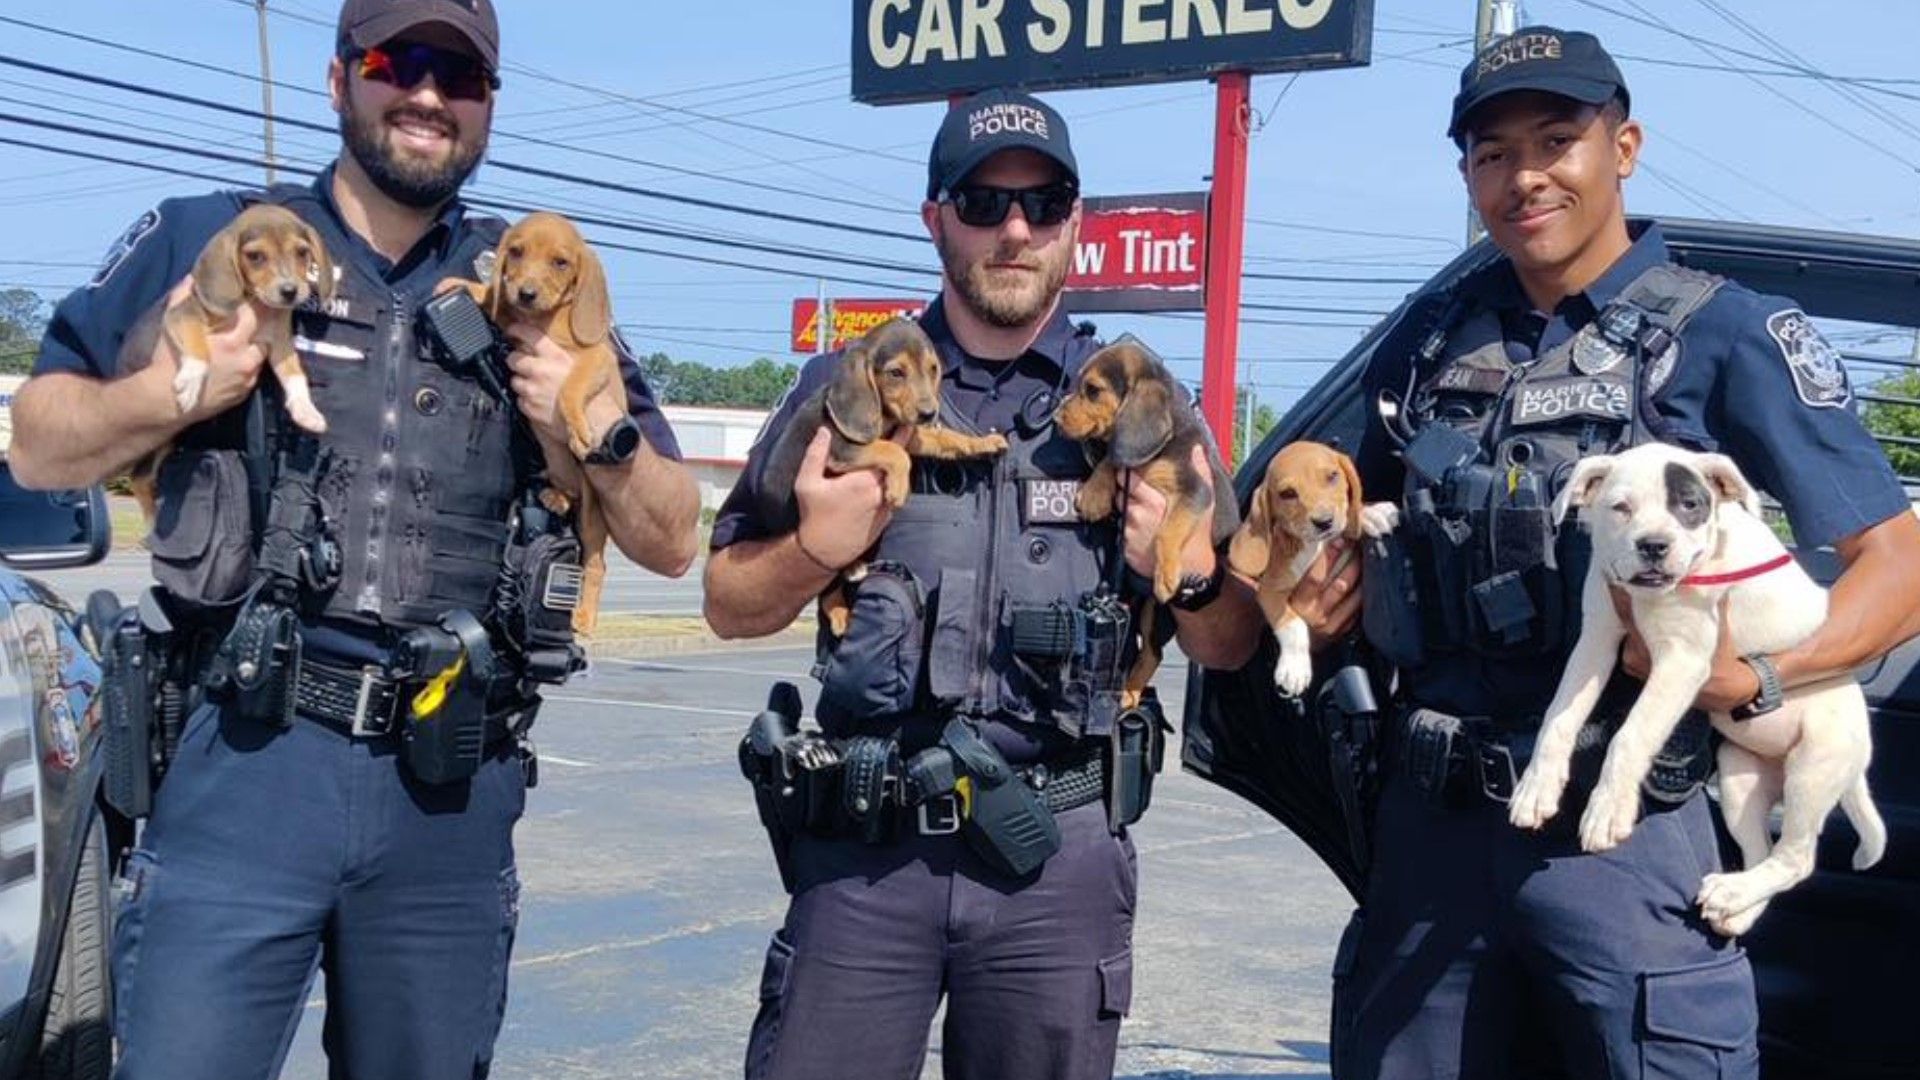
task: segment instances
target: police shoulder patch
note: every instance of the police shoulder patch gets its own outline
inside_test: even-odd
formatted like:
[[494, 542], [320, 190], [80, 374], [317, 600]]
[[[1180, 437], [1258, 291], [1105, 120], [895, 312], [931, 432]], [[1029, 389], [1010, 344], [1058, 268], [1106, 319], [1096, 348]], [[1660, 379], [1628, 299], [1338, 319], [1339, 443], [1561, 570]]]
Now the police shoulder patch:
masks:
[[104, 284], [143, 240], [154, 232], [161, 223], [161, 214], [157, 207], [147, 211], [131, 225], [111, 246], [105, 255], [99, 268], [88, 284], [87, 288], [97, 288]]
[[1817, 408], [1836, 408], [1845, 406], [1852, 398], [1844, 364], [1838, 352], [1825, 339], [1804, 312], [1798, 309], [1786, 309], [1768, 317], [1767, 328], [1789, 368], [1797, 395], [1806, 406]]

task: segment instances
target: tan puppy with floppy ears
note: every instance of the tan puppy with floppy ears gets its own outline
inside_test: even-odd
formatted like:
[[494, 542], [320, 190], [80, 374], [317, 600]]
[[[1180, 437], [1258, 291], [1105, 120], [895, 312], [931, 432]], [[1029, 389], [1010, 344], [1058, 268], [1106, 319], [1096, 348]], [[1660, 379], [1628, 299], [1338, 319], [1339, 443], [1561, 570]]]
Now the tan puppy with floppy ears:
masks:
[[1321, 443], [1303, 441], [1287, 444], [1270, 460], [1263, 480], [1253, 495], [1248, 516], [1230, 542], [1228, 567], [1256, 584], [1256, 598], [1280, 645], [1275, 684], [1287, 696], [1297, 696], [1311, 683], [1312, 671], [1307, 623], [1288, 605], [1292, 590], [1319, 559], [1328, 541], [1339, 535], [1351, 540], [1383, 535], [1397, 526], [1398, 509], [1391, 501], [1365, 505], [1358, 473], [1349, 456]]
[[335, 286], [333, 266], [317, 233], [289, 209], [265, 203], [249, 206], [210, 240], [193, 266], [191, 292], [164, 312], [162, 329], [179, 360], [173, 386], [180, 409], [185, 414], [198, 405], [208, 373], [208, 334], [232, 329], [241, 304], [251, 304], [259, 318], [254, 342], [260, 345], [283, 390], [288, 414], [298, 426], [314, 434], [326, 431], [326, 420], [313, 402], [308, 380], [292, 343], [291, 312], [317, 293], [323, 299], [331, 298]]
[[558, 394], [557, 407], [566, 429], [566, 442], [561, 444], [536, 427], [551, 487], [541, 495], [543, 503], [558, 514], [577, 509], [575, 521], [582, 547], [583, 569], [582, 594], [572, 620], [576, 633], [586, 637], [593, 632], [606, 571], [605, 548], [609, 533], [605, 517], [580, 463], [594, 448], [595, 436], [587, 418], [587, 404], [601, 394], [621, 395], [621, 411], [626, 407], [617, 354], [610, 341], [612, 327], [609, 291], [600, 261], [571, 222], [558, 214], [536, 211], [507, 230], [497, 247], [493, 275], [487, 284], [450, 278], [440, 289], [455, 283], [468, 290], [497, 327], [519, 322], [547, 334], [573, 361]]
[[[1641, 784], [1654, 758], [1705, 684], [1723, 631], [1739, 655], [1770, 654], [1792, 648], [1827, 619], [1828, 594], [1798, 565], [1759, 515], [1757, 496], [1730, 458], [1650, 442], [1617, 455], [1582, 459], [1554, 506], [1557, 517], [1578, 506], [1593, 535], [1593, 555], [1585, 582], [1580, 635], [1539, 733], [1534, 753], [1508, 805], [1511, 822], [1536, 829], [1557, 814], [1577, 736], [1613, 671], [1626, 627], [1610, 599], [1610, 588], [1621, 587], [1630, 598], [1633, 622], [1654, 658], [1645, 685], [1612, 739], [1578, 831], [1585, 851], [1605, 851], [1627, 840], [1639, 818]], [[1773, 896], [1812, 873], [1819, 829], [1838, 804], [1861, 837], [1852, 864], [1863, 870], [1881, 858], [1886, 829], [1871, 800], [1865, 774], [1872, 752], [1864, 691], [1849, 673], [1787, 690], [1778, 709], [1740, 721], [1718, 712], [1710, 720], [1724, 738], [1718, 753], [1721, 812], [1747, 864], [1743, 872], [1706, 875], [1697, 899], [1706, 922], [1728, 937], [1748, 931]], [[1784, 806], [1780, 839], [1774, 845], [1768, 823], [1775, 804]]]

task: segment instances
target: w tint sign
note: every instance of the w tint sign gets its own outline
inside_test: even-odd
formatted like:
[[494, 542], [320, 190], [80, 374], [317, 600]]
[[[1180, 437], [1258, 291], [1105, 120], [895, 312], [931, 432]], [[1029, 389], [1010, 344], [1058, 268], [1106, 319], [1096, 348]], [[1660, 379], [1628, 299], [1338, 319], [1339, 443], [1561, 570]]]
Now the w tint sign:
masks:
[[1084, 198], [1081, 226], [1066, 287], [1065, 305], [1072, 311], [1204, 310], [1207, 201], [1205, 193]]

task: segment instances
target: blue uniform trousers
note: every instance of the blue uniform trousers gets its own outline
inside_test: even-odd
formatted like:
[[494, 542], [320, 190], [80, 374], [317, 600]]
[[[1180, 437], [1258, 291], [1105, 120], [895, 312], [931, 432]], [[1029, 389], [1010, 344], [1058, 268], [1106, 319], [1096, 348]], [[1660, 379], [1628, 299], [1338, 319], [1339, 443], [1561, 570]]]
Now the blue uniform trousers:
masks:
[[1510, 826], [1504, 805], [1482, 798], [1466, 808], [1436, 809], [1395, 769], [1385, 786], [1375, 828], [1377, 851], [1364, 906], [1346, 930], [1335, 965], [1333, 1075], [1340, 1080], [1520, 1080], [1563, 1073], [1579, 1080], [1757, 1077], [1757, 1010], [1752, 973], [1743, 950], [1705, 927], [1693, 902], [1702, 878], [1720, 867], [1708, 800], [1701, 792], [1675, 808], [1648, 810], [1627, 843], [1605, 854], [1583, 854], [1571, 829], [1583, 806], [1576, 800], [1541, 834]]
[[943, 995], [947, 998], [941, 1062], [948, 1080], [1107, 1080], [1112, 1074], [1120, 1021], [1129, 1008], [1132, 976], [1131, 934], [1136, 896], [1136, 864], [1130, 839], [1110, 834], [1102, 802], [1057, 813], [1063, 847], [1027, 878], [1007, 878], [985, 865], [958, 835], [907, 837], [893, 844], [869, 846], [857, 839], [800, 838], [794, 845], [795, 892], [786, 921], [769, 948], [745, 1067], [748, 1080], [915, 1080], [922, 1070], [931, 1022]]
[[325, 1043], [333, 1080], [468, 1080], [486, 1075], [505, 1003], [507, 965], [517, 918], [518, 890], [511, 835], [525, 802], [523, 767], [509, 742], [491, 754], [471, 781], [434, 787], [404, 773], [392, 738], [356, 738], [301, 718], [285, 730], [229, 716], [208, 705], [194, 712], [124, 881], [113, 946], [117, 1033], [125, 1052], [115, 1076], [124, 1080], [253, 1080], [278, 1074], [317, 967], [326, 975]]

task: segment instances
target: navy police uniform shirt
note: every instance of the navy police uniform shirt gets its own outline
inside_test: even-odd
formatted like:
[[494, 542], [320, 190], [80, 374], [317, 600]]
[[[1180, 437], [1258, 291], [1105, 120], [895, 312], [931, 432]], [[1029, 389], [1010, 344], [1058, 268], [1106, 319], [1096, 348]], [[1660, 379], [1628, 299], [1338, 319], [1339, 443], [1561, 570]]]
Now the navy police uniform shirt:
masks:
[[[244, 208], [248, 197], [230, 189], [206, 195], [169, 199], [144, 214], [115, 242], [90, 282], [59, 302], [45, 334], [33, 374], [71, 372], [103, 379], [123, 374], [121, 352], [135, 324], [190, 272], [205, 244]], [[337, 265], [355, 264], [368, 269], [394, 292], [426, 300], [437, 283], [448, 276], [475, 277], [473, 266], [452, 266], [446, 261], [477, 222], [457, 199], [449, 203], [417, 243], [397, 262], [384, 257], [346, 226], [332, 197], [333, 169], [329, 166], [313, 182], [321, 202], [349, 243], [349, 251], [328, 251]], [[678, 445], [633, 356], [616, 332], [614, 336], [630, 409], [654, 450], [675, 460], [680, 458]], [[142, 363], [145, 357], [127, 357], [128, 362]]]
[[[1025, 354], [1008, 362], [988, 362], [969, 357], [953, 337], [944, 313], [944, 301], [936, 299], [918, 320], [944, 363], [942, 393], [945, 404], [982, 431], [1012, 432], [1024, 417], [1030, 427], [1045, 423], [1066, 393], [1070, 380], [1090, 348], [1073, 345], [1080, 336], [1064, 311], [1057, 309]], [[710, 545], [716, 551], [740, 540], [758, 540], [783, 535], [796, 529], [798, 521], [767, 522], [755, 515], [768, 455], [800, 405], [832, 381], [842, 353], [837, 351], [811, 358], [760, 432], [740, 478], [717, 514]]]
[[[1790, 298], [1762, 295], [1728, 280], [1686, 324], [1671, 363], [1649, 360], [1641, 373], [1641, 408], [1656, 436], [1698, 451], [1722, 452], [1733, 458], [1750, 481], [1782, 503], [1801, 547], [1825, 546], [1909, 511], [1909, 501], [1880, 448], [1852, 411], [1852, 394], [1837, 354]], [[1567, 298], [1550, 314], [1535, 311], [1505, 258], [1468, 277], [1458, 287], [1468, 315], [1491, 308], [1501, 321], [1508, 360], [1521, 365], [1569, 340], [1648, 268], [1671, 260], [1658, 226], [1641, 227], [1630, 249], [1585, 291]], [[1422, 700], [1431, 707], [1479, 712], [1538, 711], [1549, 701], [1559, 676], [1558, 665], [1517, 665], [1474, 659], [1439, 679], [1432, 689], [1449, 700]], [[1408, 311], [1377, 350], [1365, 376], [1365, 401], [1372, 403], [1382, 389], [1404, 396], [1420, 343], [1438, 319], [1446, 298], [1428, 297]], [[1366, 491], [1400, 493], [1405, 473], [1378, 416], [1370, 411], [1358, 459]]]

